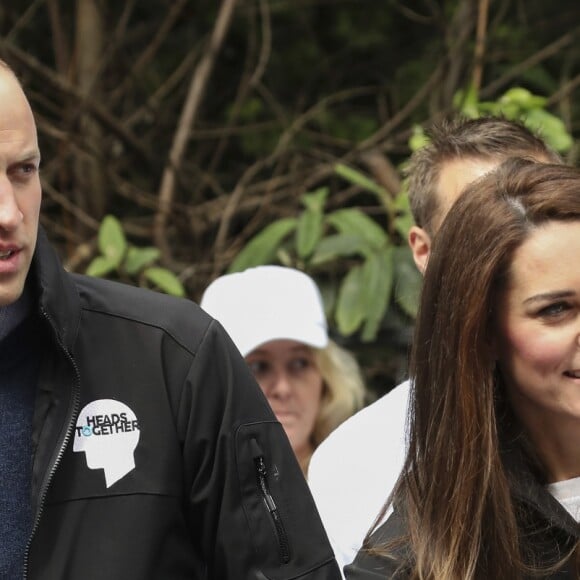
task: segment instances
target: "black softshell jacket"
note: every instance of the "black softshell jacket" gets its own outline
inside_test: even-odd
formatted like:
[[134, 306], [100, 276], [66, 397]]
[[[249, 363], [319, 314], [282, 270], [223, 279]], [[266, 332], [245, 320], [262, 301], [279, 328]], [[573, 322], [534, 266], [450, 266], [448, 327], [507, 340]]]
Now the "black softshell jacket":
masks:
[[32, 491], [34, 523], [25, 563], [25, 578], [51, 580], [299, 579], [304, 580], [339, 579], [340, 575], [310, 493], [284, 433], [233, 344], [220, 325], [191, 302], [119, 284], [65, 273], [41, 230], [30, 276], [39, 291], [40, 315], [47, 333], [47, 353], [42, 367], [33, 428], [34, 453]]
[[[546, 489], [535, 474], [522, 450], [515, 444], [503, 443], [502, 450], [502, 458], [517, 511], [520, 528], [522, 553], [524, 560], [535, 565], [539, 569], [544, 571], [533, 575], [524, 575], [525, 580], [577, 580], [574, 558], [566, 558], [580, 541], [580, 526], [565, 509]], [[409, 547], [403, 546], [398, 548], [400, 559], [389, 559], [369, 553], [367, 549], [361, 549], [353, 563], [345, 567], [346, 580], [404, 580], [410, 576], [404, 564], [410, 558]], [[402, 510], [396, 509], [386, 522], [375, 531], [366, 548], [383, 546], [406, 535], [407, 529]]]

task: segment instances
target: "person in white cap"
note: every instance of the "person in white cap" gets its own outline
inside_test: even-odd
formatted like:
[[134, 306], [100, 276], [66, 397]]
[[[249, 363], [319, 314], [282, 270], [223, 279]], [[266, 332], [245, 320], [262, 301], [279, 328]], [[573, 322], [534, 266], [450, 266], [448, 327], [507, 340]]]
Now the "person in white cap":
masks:
[[278, 266], [259, 266], [242, 272], [225, 275], [211, 283], [202, 297], [201, 307], [222, 324], [244, 357], [267, 398], [276, 416], [283, 426], [304, 473], [314, 450], [330, 432], [362, 406], [364, 397], [364, 384], [358, 364], [352, 355], [329, 339], [322, 299], [315, 282], [306, 274], [296, 269]]

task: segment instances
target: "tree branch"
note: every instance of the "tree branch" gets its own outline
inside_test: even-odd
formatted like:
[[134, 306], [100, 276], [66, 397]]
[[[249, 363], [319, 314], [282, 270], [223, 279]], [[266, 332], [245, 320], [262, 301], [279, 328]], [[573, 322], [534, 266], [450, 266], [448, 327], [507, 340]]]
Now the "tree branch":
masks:
[[215, 26], [206, 52], [200, 61], [193, 75], [186, 100], [162, 178], [159, 193], [159, 206], [154, 221], [154, 241], [166, 260], [170, 261], [171, 252], [165, 236], [166, 225], [174, 195], [176, 174], [179, 169], [183, 155], [187, 145], [192, 127], [196, 119], [197, 112], [205, 91], [209, 77], [229, 26], [237, 0], [224, 0], [219, 11]]

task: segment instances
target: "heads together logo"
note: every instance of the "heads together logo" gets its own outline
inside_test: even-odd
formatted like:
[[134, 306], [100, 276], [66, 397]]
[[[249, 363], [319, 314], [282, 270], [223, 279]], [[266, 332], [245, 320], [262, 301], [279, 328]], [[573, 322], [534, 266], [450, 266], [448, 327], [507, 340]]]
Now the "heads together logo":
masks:
[[128, 406], [121, 402], [111, 399], [100, 399], [87, 404], [80, 413], [76, 425], [73, 452], [85, 452], [88, 469], [103, 469], [107, 488], [119, 480], [135, 468], [134, 451], [139, 441], [140, 431], [136, 415]]

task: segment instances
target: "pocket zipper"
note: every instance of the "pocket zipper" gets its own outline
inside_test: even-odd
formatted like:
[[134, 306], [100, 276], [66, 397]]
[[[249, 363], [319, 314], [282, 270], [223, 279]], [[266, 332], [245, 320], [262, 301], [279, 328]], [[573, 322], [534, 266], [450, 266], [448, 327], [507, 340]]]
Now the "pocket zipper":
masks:
[[288, 537], [278, 509], [274, 499], [270, 491], [268, 480], [268, 474], [263, 453], [256, 439], [252, 438], [250, 441], [254, 463], [256, 468], [258, 489], [267, 508], [275, 528], [278, 542], [279, 554], [281, 561], [285, 564], [290, 561], [290, 550]]

